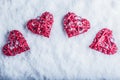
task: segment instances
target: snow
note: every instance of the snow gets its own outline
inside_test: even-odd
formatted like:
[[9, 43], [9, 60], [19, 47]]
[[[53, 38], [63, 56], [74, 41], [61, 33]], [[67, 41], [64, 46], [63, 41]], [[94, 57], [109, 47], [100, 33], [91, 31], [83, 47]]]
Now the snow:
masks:
[[[0, 0], [0, 79], [5, 80], [22, 80], [22, 79], [26, 80], [51, 79], [51, 80], [56, 79], [120, 79], [120, 70], [119, 72], [120, 66], [120, 50], [117, 51], [117, 53], [113, 55], [105, 55], [100, 52], [98, 52], [89, 48], [89, 46], [92, 42], [94, 38], [96, 33], [101, 29], [106, 27], [107, 28], [111, 29], [113, 32], [113, 36], [118, 47], [118, 49], [120, 49], [120, 31], [119, 33], [120, 27], [120, 0]], [[10, 31], [14, 29], [16, 29], [22, 32], [28, 43], [31, 49], [30, 50], [19, 55], [13, 57], [4, 56], [1, 50], [3, 46], [6, 42], [9, 30]], [[75, 37], [69, 38], [67, 36], [63, 29], [63, 23], [62, 25], [63, 16], [69, 11], [73, 12], [80, 16], [89, 20], [91, 24], [91, 28], [85, 33]], [[36, 18], [36, 17], [41, 15], [41, 14], [46, 11], [47, 11], [51, 12], [54, 16], [54, 23], [52, 29], [51, 34], [49, 39], [38, 35], [36, 35], [29, 31], [26, 27], [26, 23], [29, 19]]]

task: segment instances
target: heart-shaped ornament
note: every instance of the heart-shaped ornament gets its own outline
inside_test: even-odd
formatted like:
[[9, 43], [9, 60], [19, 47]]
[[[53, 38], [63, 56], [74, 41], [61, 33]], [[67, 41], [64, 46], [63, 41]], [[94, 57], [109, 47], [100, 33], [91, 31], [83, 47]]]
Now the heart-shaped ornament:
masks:
[[97, 33], [95, 38], [92, 43], [89, 47], [92, 49], [99, 51], [105, 54], [112, 55], [110, 54], [115, 54], [116, 53], [118, 48], [117, 47], [113, 40], [115, 40], [113, 38], [112, 31], [106, 28], [104, 28]]
[[48, 12], [44, 12], [39, 18], [29, 20], [27, 23], [27, 28], [34, 33], [40, 35], [42, 35], [49, 38], [52, 26], [54, 21], [53, 16], [52, 14]]
[[16, 30], [14, 30], [10, 31], [10, 34], [9, 34], [7, 43], [4, 45], [2, 50], [5, 55], [10, 56], [16, 56], [14, 55], [19, 54], [26, 51], [30, 49], [27, 43], [27, 42], [20, 31]]
[[70, 12], [68, 12], [64, 17], [63, 22], [64, 28], [68, 36], [68, 37], [72, 37], [83, 33], [88, 31], [89, 28], [90, 30], [90, 23], [87, 19], [83, 18], [82, 18], [78, 16], [74, 13]]

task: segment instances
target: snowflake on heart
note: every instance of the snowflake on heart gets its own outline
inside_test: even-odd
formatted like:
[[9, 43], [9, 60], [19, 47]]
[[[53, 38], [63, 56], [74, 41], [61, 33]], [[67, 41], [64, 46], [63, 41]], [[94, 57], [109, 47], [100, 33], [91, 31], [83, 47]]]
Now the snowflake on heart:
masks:
[[117, 47], [115, 43], [113, 42], [113, 38], [112, 31], [106, 28], [104, 28], [97, 33], [95, 38], [93, 42], [89, 47], [95, 50], [102, 52], [102, 53], [110, 55], [111, 54], [115, 54], [117, 51]]
[[64, 17], [63, 22], [64, 28], [68, 36], [68, 37], [72, 37], [83, 33], [88, 31], [89, 28], [90, 30], [90, 23], [87, 19], [83, 18], [82, 18], [78, 16], [74, 13], [70, 12], [68, 12]]
[[16, 54], [20, 54], [22, 52], [26, 51], [30, 49], [27, 43], [27, 42], [20, 31], [16, 30], [14, 30], [10, 31], [10, 34], [9, 34], [7, 43], [5, 44], [2, 50], [5, 55], [10, 56], [15, 56]]
[[53, 19], [53, 15], [52, 14], [48, 12], [44, 12], [39, 18], [29, 20], [27, 23], [27, 28], [32, 32], [39, 35], [42, 35], [49, 38], [51, 30], [54, 20]]

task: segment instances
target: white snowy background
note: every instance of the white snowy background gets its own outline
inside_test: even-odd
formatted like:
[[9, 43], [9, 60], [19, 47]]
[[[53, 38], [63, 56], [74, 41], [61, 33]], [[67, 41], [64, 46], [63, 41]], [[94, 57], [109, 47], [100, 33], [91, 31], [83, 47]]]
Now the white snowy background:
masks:
[[[120, 79], [120, 0], [0, 0], [0, 80], [28, 80], [49, 79], [66, 79], [70, 80], [73, 79]], [[116, 54], [112, 55], [105, 55], [89, 48], [89, 46], [92, 42], [97, 32], [104, 27], [111, 29], [113, 32], [113, 36], [117, 45], [118, 49], [119, 49]], [[64, 15], [69, 11], [75, 13], [80, 16], [89, 20], [91, 24], [91, 27], [89, 31], [83, 34], [76, 36], [77, 37], [68, 38], [66, 34], [63, 29], [62, 20]], [[31, 49], [19, 55], [13, 57], [4, 56], [1, 50], [3, 46], [6, 42], [9, 30], [10, 31], [14, 29], [16, 29], [22, 32], [28, 43]], [[36, 18], [36, 17], [41, 15], [41, 14], [46, 11], [47, 11], [51, 12], [54, 16], [54, 24], [52, 28], [51, 34], [49, 39], [38, 35], [36, 35], [29, 31], [26, 27], [26, 23], [29, 19]]]

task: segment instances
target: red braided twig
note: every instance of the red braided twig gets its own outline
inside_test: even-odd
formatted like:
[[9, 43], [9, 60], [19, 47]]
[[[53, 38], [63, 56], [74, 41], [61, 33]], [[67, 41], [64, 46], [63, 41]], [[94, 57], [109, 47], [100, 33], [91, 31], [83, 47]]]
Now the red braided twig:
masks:
[[44, 37], [49, 37], [50, 36], [50, 32], [54, 21], [53, 19], [53, 15], [52, 14], [48, 12], [44, 12], [40, 17], [36, 19], [32, 19], [28, 21], [27, 26], [29, 30], [36, 34], [46, 36]]
[[83, 33], [88, 31], [89, 28], [90, 30], [90, 24], [88, 20], [80, 17], [75, 14], [76, 13], [68, 12], [64, 17], [63, 23], [64, 27], [65, 30], [69, 38], [70, 37], [75, 36]]
[[21, 54], [19, 53], [26, 51], [30, 49], [25, 39], [22, 34], [22, 33], [17, 30], [12, 30], [9, 35], [8, 39], [7, 44], [6, 43], [2, 50], [5, 55], [9, 56], [13, 56], [17, 54]]
[[116, 44], [111, 40], [113, 40], [112, 35], [113, 37], [112, 32], [112, 31], [106, 28], [105, 28], [101, 30], [97, 33], [95, 38], [93, 42], [89, 47], [96, 50], [106, 54], [110, 54], [108, 55], [112, 54], [115, 54], [117, 52], [117, 48]]

